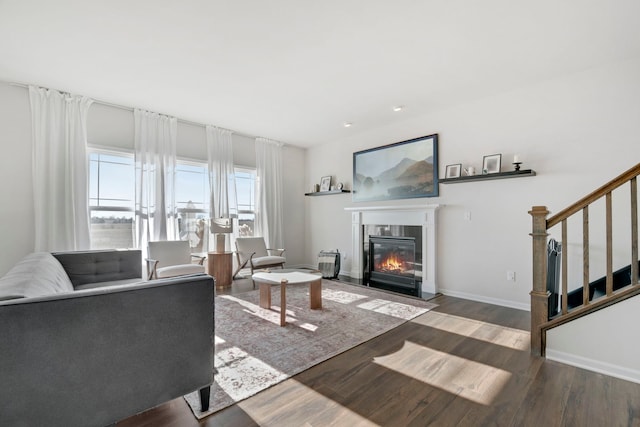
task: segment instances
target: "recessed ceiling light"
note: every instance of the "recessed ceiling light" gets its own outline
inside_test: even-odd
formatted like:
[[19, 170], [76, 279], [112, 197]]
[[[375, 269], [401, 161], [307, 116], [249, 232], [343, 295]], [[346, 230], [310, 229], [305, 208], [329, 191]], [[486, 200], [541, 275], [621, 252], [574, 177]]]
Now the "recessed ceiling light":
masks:
[[344, 122], [343, 125], [345, 128], [348, 128], [352, 126], [352, 123], [350, 122]]
[[398, 106], [393, 107], [393, 111], [398, 112], [402, 111], [404, 108], [405, 107], [400, 105]]

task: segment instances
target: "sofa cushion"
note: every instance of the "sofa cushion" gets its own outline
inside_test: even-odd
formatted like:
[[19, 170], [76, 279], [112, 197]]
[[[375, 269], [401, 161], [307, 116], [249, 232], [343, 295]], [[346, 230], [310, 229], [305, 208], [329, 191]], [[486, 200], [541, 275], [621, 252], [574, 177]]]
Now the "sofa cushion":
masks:
[[64, 292], [70, 292], [74, 290], [73, 286], [68, 276], [60, 263], [49, 252], [36, 252], [28, 255], [19, 262], [0, 279], [0, 300], [40, 296]]

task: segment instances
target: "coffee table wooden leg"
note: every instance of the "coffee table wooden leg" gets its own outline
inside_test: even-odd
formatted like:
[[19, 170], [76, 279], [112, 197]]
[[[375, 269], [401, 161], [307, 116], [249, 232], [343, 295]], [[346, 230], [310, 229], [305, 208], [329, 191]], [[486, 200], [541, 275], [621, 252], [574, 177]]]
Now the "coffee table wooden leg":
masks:
[[271, 305], [271, 285], [268, 283], [259, 282], [259, 305], [261, 308], [270, 309]]
[[320, 279], [310, 282], [310, 309], [322, 309], [322, 289], [321, 284], [323, 280]]
[[285, 278], [281, 282], [280, 293], [281, 291], [281, 303], [280, 326], [285, 326], [286, 322], [286, 286], [288, 282]]

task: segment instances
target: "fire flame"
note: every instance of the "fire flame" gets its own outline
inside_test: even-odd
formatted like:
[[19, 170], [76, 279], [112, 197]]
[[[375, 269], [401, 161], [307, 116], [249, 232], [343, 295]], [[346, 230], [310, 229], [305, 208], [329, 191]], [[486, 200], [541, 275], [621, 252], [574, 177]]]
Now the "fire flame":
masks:
[[380, 270], [385, 271], [396, 271], [404, 269], [404, 262], [395, 255], [391, 255], [381, 262], [379, 266]]

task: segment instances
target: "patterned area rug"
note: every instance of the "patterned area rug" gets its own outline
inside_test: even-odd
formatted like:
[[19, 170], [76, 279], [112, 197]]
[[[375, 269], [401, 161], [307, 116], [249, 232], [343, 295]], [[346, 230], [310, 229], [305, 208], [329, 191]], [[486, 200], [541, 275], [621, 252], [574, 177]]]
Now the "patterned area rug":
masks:
[[287, 286], [287, 302], [286, 327], [279, 327], [280, 310], [279, 287], [272, 287], [272, 306], [270, 310], [259, 308], [259, 295], [257, 290], [235, 295], [222, 295], [215, 298], [215, 374], [211, 392], [210, 407], [205, 413], [200, 411], [199, 396], [197, 392], [184, 396], [198, 420], [253, 395], [317, 364], [373, 338], [435, 307], [432, 303], [372, 289], [333, 281], [322, 280], [322, 310], [310, 310], [309, 305], [309, 287], [305, 285]]

